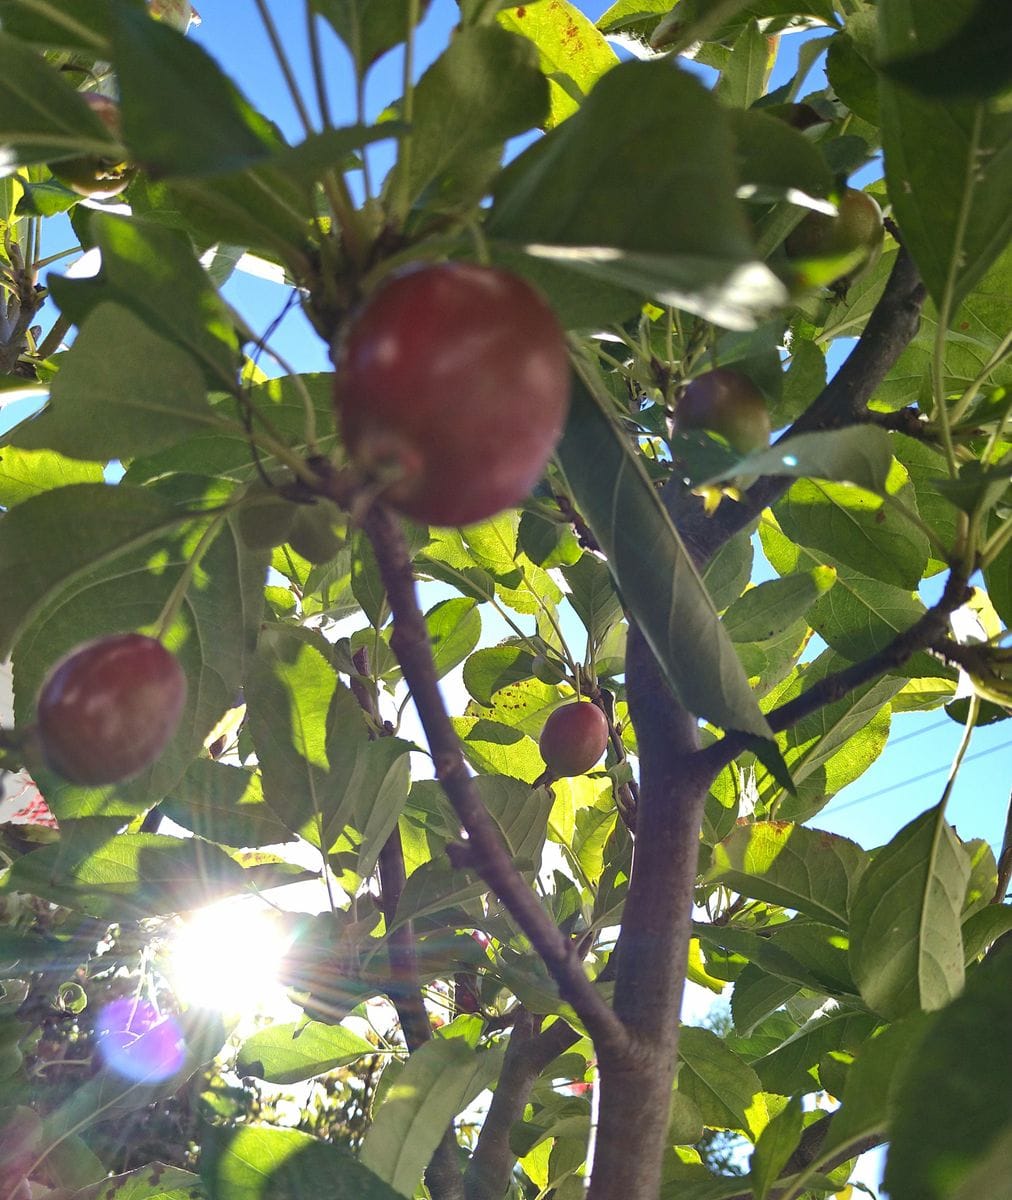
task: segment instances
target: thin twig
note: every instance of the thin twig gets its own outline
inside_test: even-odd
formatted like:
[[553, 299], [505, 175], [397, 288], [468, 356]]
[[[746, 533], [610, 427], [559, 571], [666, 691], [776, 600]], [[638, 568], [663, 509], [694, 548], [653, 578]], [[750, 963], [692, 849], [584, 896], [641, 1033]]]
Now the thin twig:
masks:
[[[411, 1054], [433, 1037], [423, 997], [417, 963], [413, 923], [408, 921], [396, 927], [396, 914], [406, 882], [405, 862], [399, 829], [395, 826], [379, 853], [380, 903], [387, 931], [387, 946], [391, 980], [387, 994], [395, 1008], [407, 1048]], [[426, 1183], [434, 1200], [463, 1200], [463, 1179], [459, 1164], [459, 1148], [452, 1123], [445, 1132], [425, 1172]], [[382, 721], [373, 693], [352, 676], [352, 690], [374, 730], [382, 727]], [[353, 663], [361, 676], [370, 675], [368, 653], [364, 647], [353, 654]]]
[[[767, 713], [767, 722], [775, 734], [792, 727], [806, 717], [843, 698], [856, 689], [907, 662], [915, 653], [929, 649], [944, 638], [948, 631], [948, 617], [971, 597], [965, 576], [953, 570], [938, 603], [926, 612], [909, 628], [898, 635], [878, 652], [859, 662], [822, 678], [795, 698]], [[718, 771], [746, 748], [749, 742], [746, 736], [733, 731], [699, 752], [699, 758]]]

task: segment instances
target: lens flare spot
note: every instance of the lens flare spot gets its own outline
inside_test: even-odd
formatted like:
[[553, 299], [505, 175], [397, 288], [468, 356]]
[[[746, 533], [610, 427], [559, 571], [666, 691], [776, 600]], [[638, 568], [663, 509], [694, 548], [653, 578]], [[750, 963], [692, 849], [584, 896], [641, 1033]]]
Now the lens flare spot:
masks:
[[211, 906], [192, 914], [174, 935], [169, 950], [168, 976], [178, 996], [188, 1005], [215, 1009], [238, 1015], [261, 1013], [275, 1014], [289, 1006], [284, 989], [279, 981], [279, 969], [288, 945], [288, 938], [279, 926], [272, 911], [253, 906], [248, 900]]
[[149, 1001], [126, 997], [114, 1001], [102, 1008], [97, 1027], [97, 1043], [99, 1055], [105, 1066], [125, 1078], [141, 1083], [153, 1083], [166, 1080], [179, 1071], [185, 1060], [185, 1038], [175, 1017], [163, 1014]]

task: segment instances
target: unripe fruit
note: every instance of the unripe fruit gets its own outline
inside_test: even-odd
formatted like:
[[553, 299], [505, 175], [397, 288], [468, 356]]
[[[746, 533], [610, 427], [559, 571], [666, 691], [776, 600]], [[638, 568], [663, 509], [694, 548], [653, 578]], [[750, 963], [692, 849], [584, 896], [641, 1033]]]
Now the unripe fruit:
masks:
[[244, 502], [237, 512], [237, 527], [244, 544], [252, 549], [265, 549], [280, 545], [287, 541], [297, 514], [297, 506], [274, 489], [259, 481], [248, 488]]
[[54, 666], [42, 684], [37, 707], [38, 733], [46, 764], [73, 783], [93, 785], [106, 784], [127, 780], [155, 762], [175, 733], [186, 701], [187, 681], [178, 661], [158, 640], [134, 633], [105, 637], [83, 644]]
[[[119, 194], [127, 187], [134, 173], [134, 168], [122, 161], [97, 155], [83, 155], [54, 162], [50, 166], [53, 175], [72, 190], [83, 196], [99, 199], [110, 198]], [[81, 96], [117, 141], [120, 136], [121, 124], [119, 106], [113, 99], [96, 93], [83, 93]]]
[[294, 551], [309, 562], [319, 564], [331, 561], [345, 544], [344, 539], [335, 531], [334, 522], [340, 517], [336, 506], [324, 500], [315, 504], [298, 506], [287, 540]]
[[350, 324], [338, 352], [335, 398], [348, 451], [357, 464], [384, 487], [383, 500], [418, 522], [457, 527], [484, 520], [522, 501], [540, 478], [563, 430], [569, 399], [569, 369], [564, 335], [549, 306], [527, 282], [502, 270], [463, 262], [414, 267], [394, 276], [370, 296]]
[[837, 216], [811, 211], [785, 240], [785, 250], [789, 258], [799, 260], [853, 256], [859, 257], [844, 270], [845, 275], [861, 264], [880, 247], [883, 236], [883, 223], [881, 210], [873, 197], [859, 190], [847, 187], [839, 199]]
[[675, 418], [676, 431], [706, 430], [720, 434], [739, 453], [746, 454], [766, 448], [769, 443], [771, 430], [769, 414], [762, 394], [744, 374], [728, 368], [717, 368], [698, 377], [690, 382], [677, 402]]
[[540, 753], [552, 775], [558, 778], [585, 774], [598, 762], [606, 749], [609, 737], [608, 723], [601, 709], [591, 703], [578, 701], [557, 709], [550, 714], [542, 730], [539, 742]]

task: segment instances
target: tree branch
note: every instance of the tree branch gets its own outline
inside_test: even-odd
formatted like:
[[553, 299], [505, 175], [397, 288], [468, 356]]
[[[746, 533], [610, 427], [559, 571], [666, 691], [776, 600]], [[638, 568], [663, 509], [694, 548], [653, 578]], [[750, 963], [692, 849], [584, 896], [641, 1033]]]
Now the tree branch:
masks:
[[395, 514], [377, 502], [363, 516], [363, 527], [372, 544], [393, 617], [392, 646], [415, 704], [431, 751], [435, 772], [467, 835], [466, 849], [467, 865], [476, 871], [517, 922], [547, 966], [565, 1000], [573, 1006], [598, 1046], [618, 1052], [628, 1044], [623, 1026], [588, 977], [573, 942], [560, 931], [515, 866], [497, 825], [483, 804], [466, 765], [460, 743], [447, 714], [433, 663], [427, 627], [416, 597], [412, 563], [403, 531]]
[[[399, 903], [407, 879], [400, 830], [396, 826], [379, 852], [380, 901], [387, 932], [387, 944], [391, 981], [388, 994], [397, 1014], [408, 1051], [412, 1053], [431, 1039], [432, 1033], [424, 1003], [417, 965], [413, 924], [409, 921], [393, 929]], [[464, 1200], [463, 1178], [459, 1161], [459, 1147], [452, 1123], [445, 1132], [424, 1174], [433, 1200]], [[382, 724], [373, 693], [358, 678], [352, 677], [351, 688], [362, 709], [377, 729]], [[360, 676], [369, 676], [368, 651], [361, 647], [352, 657]]]
[[541, 1020], [522, 1007], [516, 1013], [512, 1032], [507, 1047], [502, 1071], [472, 1157], [465, 1174], [465, 1200], [496, 1200], [505, 1195], [516, 1158], [509, 1144], [509, 1134], [514, 1123], [521, 1119], [532, 1087], [546, 1067], [579, 1039], [579, 1034], [563, 1020], [557, 1020], [544, 1031], [538, 1032]]
[[599, 1046], [600, 1100], [598, 1129], [588, 1200], [623, 1200], [631, 1196], [653, 1197], [658, 1194], [677, 1056], [680, 1005], [688, 957], [692, 894], [698, 868], [699, 831], [711, 768], [700, 759], [697, 721], [670, 695], [653, 654], [639, 630], [631, 626], [627, 646], [627, 698], [639, 745], [640, 787], [632, 870], [619, 938], [612, 962], [617, 962], [614, 1008], [633, 1039], [632, 1051], [616, 1057]]
[[[658, 1192], [677, 1051], [678, 1019], [687, 961], [692, 896], [697, 870], [699, 832], [707, 789], [721, 767], [743, 749], [733, 734], [706, 750], [699, 749], [697, 721], [673, 698], [640, 631], [631, 628], [627, 645], [626, 686], [640, 756], [640, 793], [633, 867], [619, 941], [615, 1009], [633, 1037], [633, 1051], [614, 1059], [600, 1048], [601, 1099], [597, 1142], [588, 1200], [622, 1200], [629, 1195], [652, 1197]], [[781, 440], [805, 431], [841, 427], [868, 419], [867, 404], [916, 331], [925, 293], [913, 262], [902, 246], [890, 278], [854, 350], [819, 396]], [[700, 567], [732, 536], [749, 525], [790, 486], [791, 479], [763, 477], [751, 487], [740, 504], [723, 504], [712, 518], [679, 483], [669, 483], [664, 499], [683, 540]], [[873, 663], [859, 664], [806, 693], [793, 713], [787, 705], [779, 717], [787, 723], [799, 719], [803, 706], [821, 707], [838, 687], [845, 692], [888, 667], [889, 648]], [[915, 632], [907, 631], [892, 649], [904, 661], [921, 635], [928, 644], [944, 630], [944, 615], [933, 612]]]
[[[971, 597], [966, 576], [953, 570], [937, 603], [880, 651], [859, 662], [823, 678], [795, 698], [768, 713], [767, 720], [774, 733], [781, 732], [797, 724], [800, 720], [841, 699], [857, 688], [906, 663], [915, 653], [930, 648], [944, 639], [948, 629], [948, 617]], [[699, 757], [707, 762], [716, 773], [747, 748], [748, 738], [732, 730], [721, 739], [700, 751]]]
[[[769, 1192], [770, 1200], [777, 1200], [791, 1190], [786, 1181], [806, 1170], [818, 1162], [822, 1173], [831, 1171], [850, 1159], [857, 1157], [883, 1144], [886, 1138], [879, 1134], [870, 1134], [857, 1141], [846, 1144], [823, 1161], [819, 1162], [822, 1147], [831, 1122], [828, 1118], [810, 1125], [803, 1131], [799, 1144], [785, 1166], [780, 1178], [785, 1181], [783, 1185]], [[729, 1196], [725, 1200], [754, 1200], [754, 1192], [750, 1189]]]
[[1003, 904], [1012, 878], [1012, 793], [1010, 793], [1009, 804], [1002, 846], [997, 862], [997, 883], [992, 903]]

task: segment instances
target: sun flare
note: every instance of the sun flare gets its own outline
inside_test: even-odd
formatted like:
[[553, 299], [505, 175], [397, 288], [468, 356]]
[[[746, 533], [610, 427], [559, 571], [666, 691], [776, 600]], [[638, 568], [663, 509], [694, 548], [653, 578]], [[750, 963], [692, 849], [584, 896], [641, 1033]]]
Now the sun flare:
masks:
[[189, 1005], [212, 1008], [238, 1015], [268, 1014], [277, 1016], [291, 1006], [279, 978], [281, 962], [288, 947], [288, 940], [272, 911], [253, 906], [248, 900], [215, 905], [190, 914], [170, 941], [167, 973], [178, 996]]

